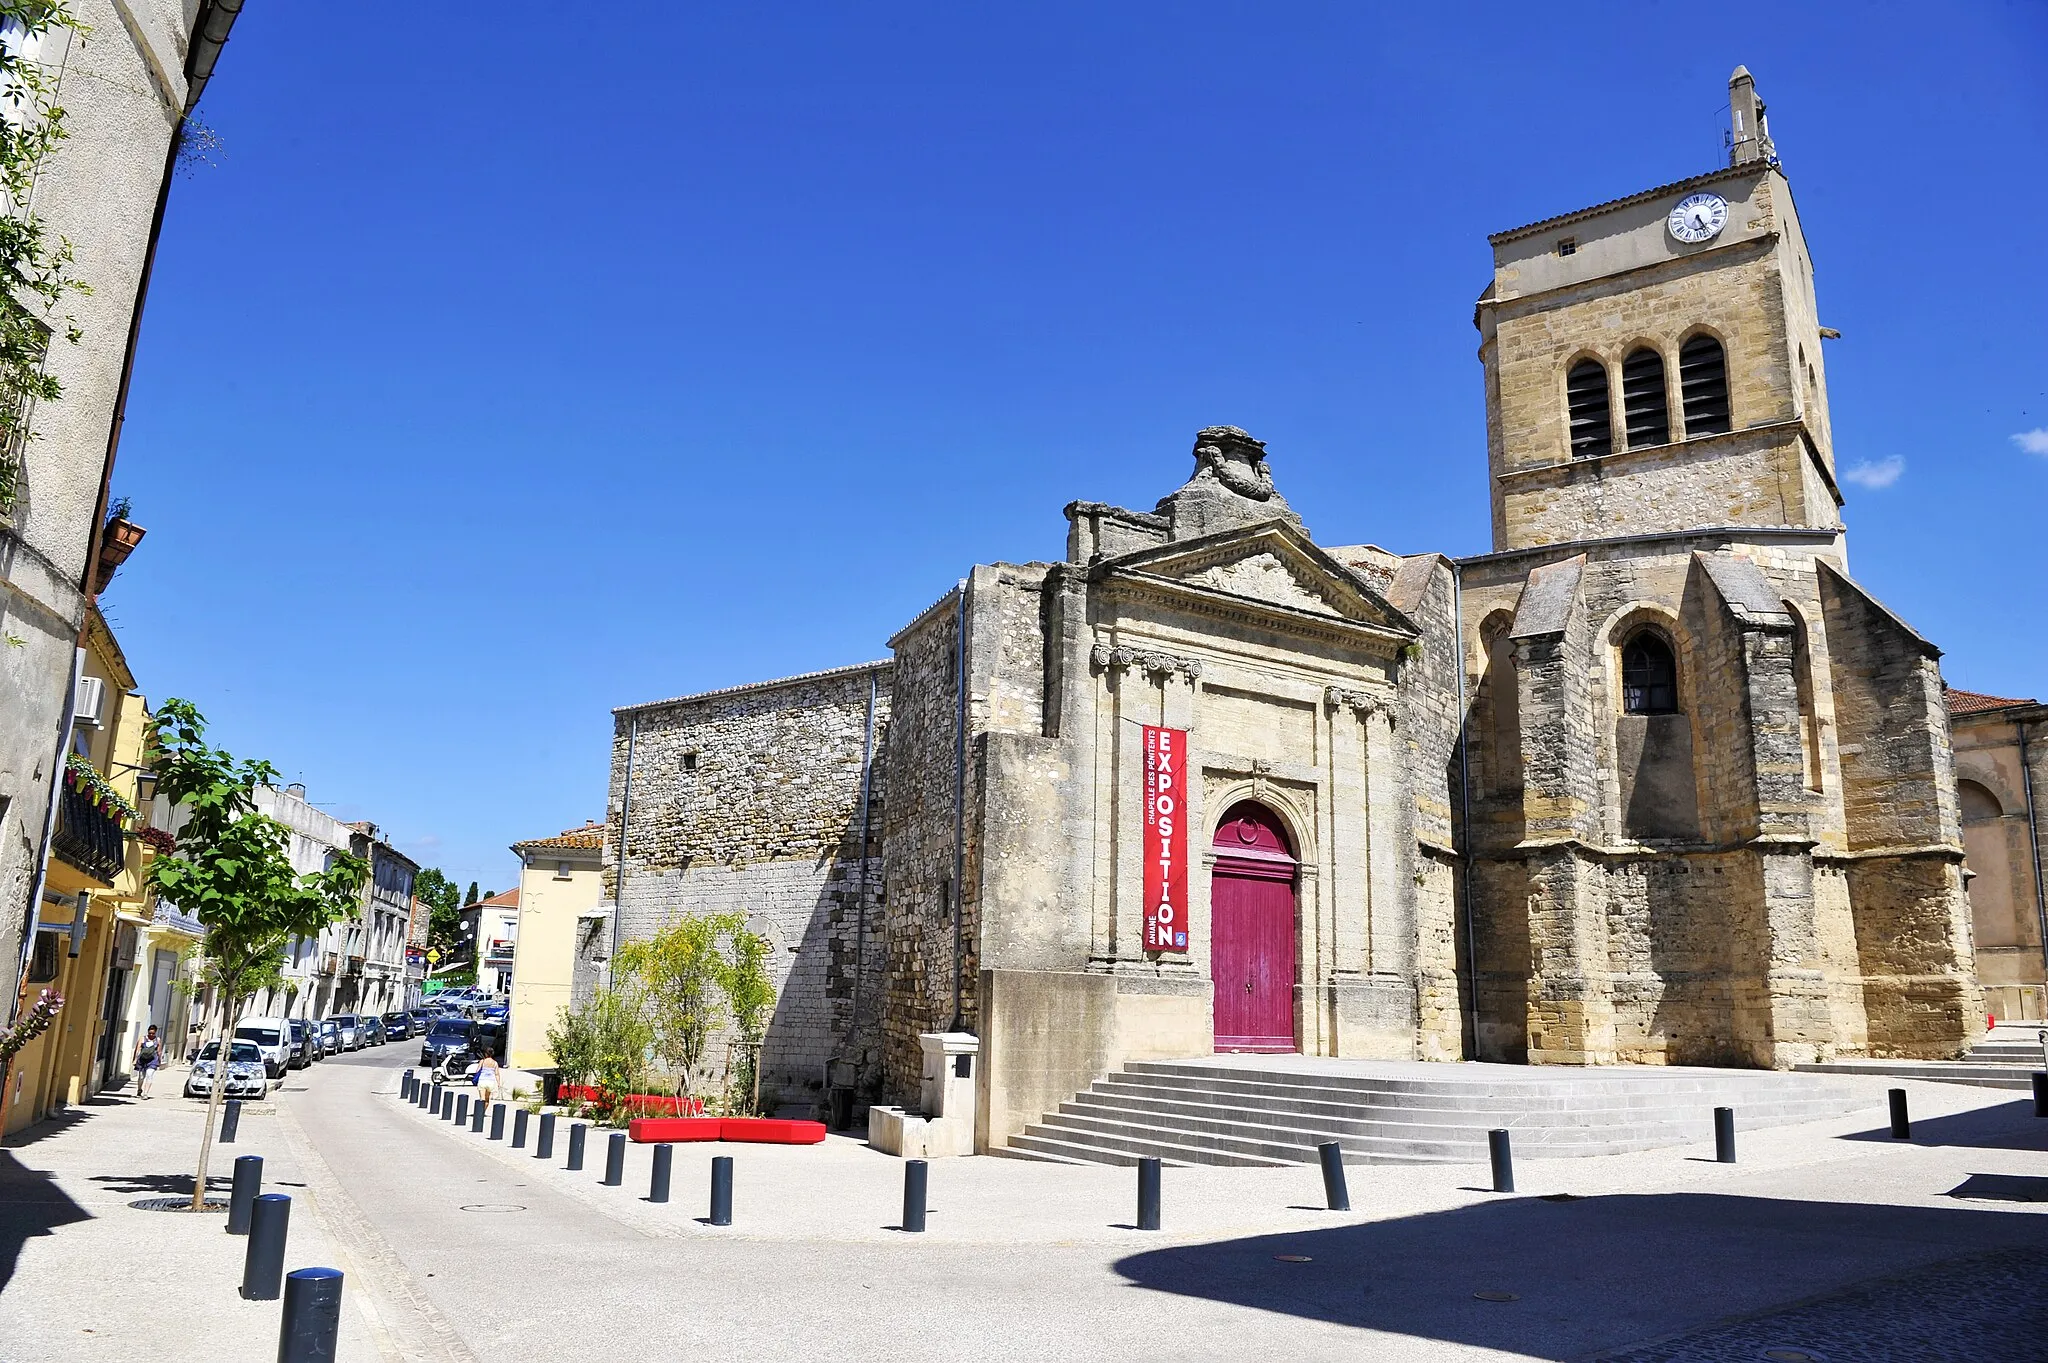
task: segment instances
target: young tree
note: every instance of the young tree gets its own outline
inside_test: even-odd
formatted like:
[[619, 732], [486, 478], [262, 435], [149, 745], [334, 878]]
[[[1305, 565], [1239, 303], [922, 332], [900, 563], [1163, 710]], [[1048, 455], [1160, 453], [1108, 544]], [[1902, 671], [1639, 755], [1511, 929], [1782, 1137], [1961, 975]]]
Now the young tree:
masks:
[[618, 951], [619, 968], [639, 988], [652, 1029], [655, 1053], [677, 1080], [679, 1093], [688, 1094], [708, 1040], [729, 1021], [744, 1042], [758, 1041], [774, 996], [764, 968], [769, 948], [765, 940], [747, 929], [745, 913], [730, 912], [677, 918], [646, 941], [628, 943]]
[[231, 1022], [255, 987], [273, 973], [292, 937], [314, 937], [328, 922], [357, 913], [369, 866], [362, 859], [338, 853], [325, 871], [295, 875], [288, 858], [289, 829], [254, 809], [254, 789], [275, 784], [277, 772], [267, 761], [238, 759], [204, 741], [205, 719], [189, 701], [173, 698], [162, 703], [152, 717], [148, 761], [157, 778], [157, 790], [182, 817], [174, 854], [157, 856], [148, 875], [157, 892], [199, 920], [207, 930], [201, 946], [221, 1010], [220, 1041], [195, 1179], [193, 1208], [203, 1207], [212, 1141], [232, 1050]]
[[462, 907], [477, 903], [480, 897], [478, 883], [472, 880], [469, 885]]
[[414, 895], [430, 907], [428, 942], [446, 956], [455, 941], [461, 907], [458, 889], [439, 868], [426, 868], [415, 877]]

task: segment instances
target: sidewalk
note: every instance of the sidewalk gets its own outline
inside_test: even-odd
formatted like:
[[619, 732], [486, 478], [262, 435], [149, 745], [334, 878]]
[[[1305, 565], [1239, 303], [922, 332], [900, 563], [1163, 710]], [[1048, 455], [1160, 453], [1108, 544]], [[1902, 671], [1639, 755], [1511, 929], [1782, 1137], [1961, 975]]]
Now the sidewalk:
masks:
[[[238, 1292], [247, 1240], [225, 1234], [225, 1214], [146, 1211], [130, 1205], [138, 1200], [190, 1193], [204, 1117], [204, 1103], [179, 1097], [187, 1073], [181, 1065], [157, 1074], [149, 1101], [137, 1101], [132, 1089], [103, 1096], [10, 1138], [0, 1153], [0, 1347], [9, 1360], [181, 1363], [267, 1363], [277, 1355], [281, 1302], [243, 1302]], [[214, 1146], [209, 1187], [224, 1199], [236, 1156], [255, 1153], [265, 1160], [263, 1190], [293, 1197], [285, 1269], [331, 1265], [355, 1277], [334, 1241], [300, 1164], [291, 1152], [274, 1092], [270, 1100], [245, 1102], [235, 1144]], [[345, 1289], [340, 1346], [343, 1358], [368, 1361], [380, 1353], [356, 1294]], [[283, 1088], [302, 1089], [323, 1079], [318, 1069], [290, 1072]]]

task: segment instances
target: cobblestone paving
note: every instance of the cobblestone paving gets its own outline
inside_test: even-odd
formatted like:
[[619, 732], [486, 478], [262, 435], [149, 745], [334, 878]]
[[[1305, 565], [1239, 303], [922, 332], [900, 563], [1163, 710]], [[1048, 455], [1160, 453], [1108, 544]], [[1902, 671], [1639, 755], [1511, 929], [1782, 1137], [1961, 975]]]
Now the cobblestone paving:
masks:
[[1832, 1297], [1730, 1325], [1714, 1327], [1650, 1347], [1600, 1355], [1602, 1363], [1800, 1363], [2032, 1363], [2048, 1360], [2048, 1251], [2018, 1250], [1951, 1260], [1920, 1271], [1874, 1282]]

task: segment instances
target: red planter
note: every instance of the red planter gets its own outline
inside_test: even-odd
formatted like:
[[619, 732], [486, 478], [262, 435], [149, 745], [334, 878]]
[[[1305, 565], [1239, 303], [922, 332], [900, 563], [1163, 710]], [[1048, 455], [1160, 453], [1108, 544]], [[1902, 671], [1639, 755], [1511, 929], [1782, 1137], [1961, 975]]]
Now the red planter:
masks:
[[[631, 1094], [625, 1100], [625, 1106], [630, 1110], [648, 1115], [686, 1118], [703, 1116], [703, 1099], [659, 1095]], [[598, 1086], [564, 1084], [559, 1087], [559, 1100], [563, 1102], [585, 1101], [608, 1104], [612, 1102], [611, 1096]]]

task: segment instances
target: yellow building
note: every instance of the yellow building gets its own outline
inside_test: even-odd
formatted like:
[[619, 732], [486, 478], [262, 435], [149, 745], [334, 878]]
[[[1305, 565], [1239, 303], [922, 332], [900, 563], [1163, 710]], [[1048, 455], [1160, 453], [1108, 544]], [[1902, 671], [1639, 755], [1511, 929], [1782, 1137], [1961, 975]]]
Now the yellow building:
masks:
[[553, 1062], [547, 1048], [546, 1032], [562, 1008], [569, 1004], [579, 925], [595, 912], [602, 896], [601, 865], [604, 831], [602, 825], [591, 823], [555, 836], [516, 843], [510, 848], [521, 860], [518, 924], [512, 974], [508, 1063], [516, 1069], [550, 1068]]
[[[53, 1026], [19, 1053], [6, 1078], [4, 1130], [13, 1132], [97, 1091], [126, 1081], [135, 1046], [147, 1021], [132, 1017], [136, 974], [149, 971], [166, 944], [176, 944], [165, 967], [175, 977], [178, 953], [190, 935], [178, 924], [159, 924], [146, 900], [142, 872], [153, 851], [139, 838], [142, 762], [149, 713], [122, 651], [97, 606], [87, 616], [73, 723], [66, 752], [33, 948], [21, 989], [25, 1006], [46, 989], [62, 993], [65, 1004]], [[167, 984], [160, 992], [167, 999], [177, 992]]]

